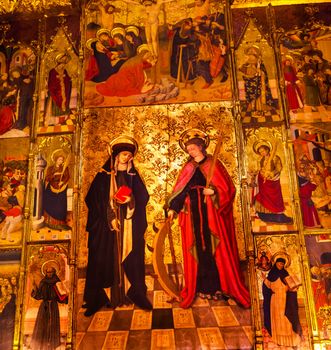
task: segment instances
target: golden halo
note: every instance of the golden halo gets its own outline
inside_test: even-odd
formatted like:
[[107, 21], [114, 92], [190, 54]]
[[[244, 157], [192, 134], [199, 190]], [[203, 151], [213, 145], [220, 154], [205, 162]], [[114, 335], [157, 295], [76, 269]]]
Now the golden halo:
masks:
[[96, 33], [96, 36], [98, 39], [101, 34], [105, 34], [109, 35], [110, 38], [111, 34], [110, 30], [109, 30], [105, 28], [103, 28], [99, 29]]
[[269, 141], [262, 139], [261, 140], [257, 140], [259, 141], [254, 142], [253, 147], [254, 152], [259, 155], [259, 152], [258, 151], [261, 146], [265, 146], [269, 148], [270, 150], [271, 151], [273, 147], [270, 141]]
[[185, 130], [180, 136], [179, 141], [180, 148], [181, 147], [186, 153], [186, 143], [190, 140], [194, 138], [198, 138], [202, 140], [204, 143], [206, 148], [209, 146], [210, 140], [208, 135], [204, 132], [198, 129], [194, 128], [190, 129]]
[[289, 255], [289, 254], [284, 251], [278, 251], [271, 257], [271, 261], [273, 265], [275, 264], [277, 259], [279, 258], [283, 258], [285, 260], [285, 264], [284, 267], [286, 268], [290, 266], [291, 264], [291, 259]]
[[110, 142], [108, 146], [108, 152], [111, 156], [113, 147], [118, 144], [129, 144], [134, 146], [135, 148], [134, 154], [135, 156], [138, 150], [138, 144], [135, 139], [129, 136], [125, 135], [121, 135]]
[[46, 269], [49, 267], [53, 267], [55, 269], [55, 273], [58, 274], [60, 270], [60, 266], [58, 262], [55, 260], [48, 260], [44, 262], [41, 267], [41, 272], [44, 277], [46, 274]]
[[65, 64], [69, 62], [71, 58], [71, 57], [67, 52], [63, 52], [63, 53], [58, 54], [55, 58], [56, 63], [63, 63]]
[[130, 32], [134, 33], [136, 36], [139, 36], [139, 28], [135, 26], [131, 25], [132, 26], [128, 26], [125, 30], [127, 33]]
[[125, 29], [122, 27], [116, 27], [112, 29], [111, 34], [112, 39], [116, 34], [121, 34], [124, 38], [125, 36]]
[[88, 39], [86, 43], [87, 44], [85, 44], [88, 49], [92, 50], [92, 46], [91, 48], [92, 43], [96, 42], [99, 40], [95, 38], [90, 38], [92, 39]]
[[139, 46], [138, 45], [137, 52], [139, 54], [144, 51], [150, 51], [150, 49], [148, 45], [147, 44], [143, 44]]
[[294, 62], [294, 58], [290, 55], [285, 55], [284, 57], [284, 61], [288, 60], [291, 61], [292, 64]]
[[261, 51], [259, 47], [260, 46], [254, 45], [251, 46], [246, 48], [244, 52], [246, 56], [247, 55], [248, 55], [252, 54], [257, 56], [261, 56]]
[[55, 163], [57, 157], [62, 156], [64, 161], [65, 161], [65, 160], [67, 156], [67, 155], [63, 150], [63, 149], [59, 148], [61, 149], [57, 149], [52, 152], [51, 157], [52, 162]]

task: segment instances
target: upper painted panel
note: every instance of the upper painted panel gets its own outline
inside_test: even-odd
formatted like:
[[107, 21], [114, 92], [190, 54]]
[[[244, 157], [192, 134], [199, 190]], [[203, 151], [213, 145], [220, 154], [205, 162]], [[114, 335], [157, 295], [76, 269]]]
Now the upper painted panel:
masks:
[[194, 3], [186, 0], [145, 0], [141, 1], [121, 0], [104, 6], [101, 2], [93, 1], [87, 6], [85, 56], [85, 107], [125, 106], [143, 104], [226, 100], [231, 98], [231, 88], [227, 63], [227, 48], [224, 9], [220, 3], [200, 0]]

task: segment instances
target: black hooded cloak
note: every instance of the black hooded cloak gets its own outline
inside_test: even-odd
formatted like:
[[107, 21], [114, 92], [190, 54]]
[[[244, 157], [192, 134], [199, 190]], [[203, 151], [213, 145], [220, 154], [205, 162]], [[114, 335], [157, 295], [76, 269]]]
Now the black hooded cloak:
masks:
[[[123, 300], [123, 286], [118, 288], [119, 281], [123, 282], [124, 272], [131, 285], [126, 295], [130, 300], [139, 306], [143, 307], [146, 300], [145, 269], [144, 261], [145, 245], [144, 234], [147, 226], [146, 213], [146, 207], [149, 197], [146, 187], [134, 166], [129, 171], [116, 171], [116, 182], [118, 187], [124, 184], [132, 190], [131, 198], [134, 203], [134, 212], [132, 218], [132, 250], [122, 263], [122, 276], [119, 275], [116, 231], [112, 230], [111, 222], [114, 217], [113, 210], [110, 205], [111, 159], [110, 157], [94, 179], [85, 199], [88, 209], [88, 217], [86, 229], [89, 233], [88, 242], [88, 260], [84, 298], [91, 315], [103, 306], [109, 304], [109, 300], [103, 288], [112, 287], [112, 292], [110, 306], [115, 307], [126, 303], [125, 297]], [[122, 228], [127, 204], [119, 205], [119, 215]]]

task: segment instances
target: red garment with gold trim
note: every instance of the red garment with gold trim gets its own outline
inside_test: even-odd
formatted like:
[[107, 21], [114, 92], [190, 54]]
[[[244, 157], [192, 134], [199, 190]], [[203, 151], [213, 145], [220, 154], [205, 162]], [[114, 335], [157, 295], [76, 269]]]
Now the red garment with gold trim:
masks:
[[[249, 293], [244, 283], [240, 269], [238, 252], [233, 214], [233, 203], [235, 196], [235, 188], [231, 179], [224, 166], [218, 160], [211, 181], [211, 185], [217, 193], [217, 202], [213, 202], [212, 196], [206, 196], [207, 216], [209, 228], [211, 233], [219, 242], [215, 248], [213, 255], [216, 263], [220, 281], [221, 291], [233, 298], [244, 307], [248, 308], [250, 305], [250, 298]], [[185, 286], [181, 293], [182, 298], [181, 307], [186, 308], [191, 305], [195, 297], [197, 279], [198, 263], [192, 253], [195, 243], [195, 236], [192, 228], [194, 227], [192, 218], [190, 214], [191, 210], [191, 202], [189, 196], [185, 197], [185, 211], [182, 210], [179, 214], [179, 224], [181, 228], [184, 265]], [[196, 169], [196, 163], [190, 160], [183, 168], [175, 185], [170, 201], [180, 194], [192, 177]], [[207, 157], [209, 158], [199, 166], [204, 177], [207, 176], [211, 163], [211, 157]]]

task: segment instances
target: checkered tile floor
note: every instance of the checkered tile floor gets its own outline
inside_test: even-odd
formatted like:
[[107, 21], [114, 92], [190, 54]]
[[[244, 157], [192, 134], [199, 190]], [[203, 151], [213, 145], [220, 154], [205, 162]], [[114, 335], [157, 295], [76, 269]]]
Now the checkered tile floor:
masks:
[[311, 107], [306, 106], [301, 110], [296, 113], [290, 112], [290, 122], [291, 124], [300, 123], [311, 123], [326, 122], [330, 122], [331, 120], [331, 107], [329, 106], [321, 106], [317, 107], [317, 111], [313, 111], [312, 112]]
[[[190, 309], [181, 309], [177, 302], [170, 304], [168, 295], [162, 290], [157, 281], [148, 273], [145, 280], [148, 287], [147, 297], [154, 304], [151, 312], [142, 310], [135, 306], [116, 308], [115, 310], [104, 308], [91, 317], [84, 317], [84, 309], [80, 308], [77, 317], [76, 349], [82, 350], [105, 349], [119, 349], [159, 350], [184, 349], [188, 350], [201, 349], [252, 349], [252, 335], [250, 315], [250, 310], [246, 310], [240, 307], [232, 300], [213, 301], [197, 298]], [[78, 304], [82, 305], [82, 295], [85, 281], [82, 277], [78, 282]]]
[[250, 126], [256, 126], [262, 123], [270, 123], [279, 122], [282, 120], [280, 116], [277, 112], [276, 110], [271, 110], [273, 111], [267, 112], [263, 115], [259, 116], [254, 116], [250, 113], [246, 111], [243, 115], [242, 122], [245, 126], [245, 127]]
[[76, 118], [75, 114], [70, 114], [69, 118], [62, 123], [63, 124], [56, 125], [44, 126], [40, 126], [38, 129], [38, 133], [43, 133], [41, 134], [50, 133], [63, 133], [72, 132], [75, 130]]

